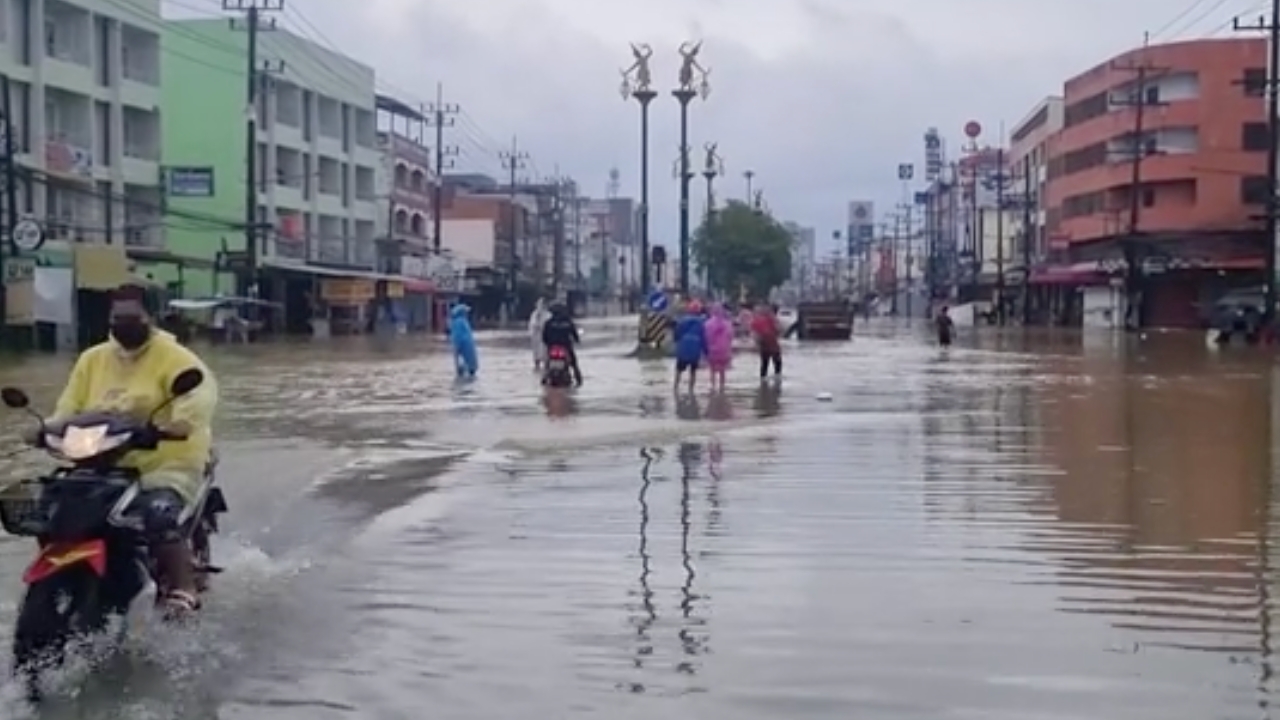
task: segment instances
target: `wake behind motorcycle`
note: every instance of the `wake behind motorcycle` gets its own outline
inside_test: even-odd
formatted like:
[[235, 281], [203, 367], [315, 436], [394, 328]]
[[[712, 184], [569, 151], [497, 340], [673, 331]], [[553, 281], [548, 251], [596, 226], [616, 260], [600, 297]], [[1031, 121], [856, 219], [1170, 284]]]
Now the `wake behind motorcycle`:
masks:
[[573, 380], [568, 351], [565, 347], [554, 345], [549, 348], [542, 383], [548, 387], [563, 388], [571, 387]]
[[[18, 613], [13, 640], [14, 673], [26, 681], [33, 700], [40, 697], [35, 685], [42, 670], [61, 665], [70, 643], [105, 630], [113, 617], [122, 619], [153, 582], [161, 599], [169, 584], [151, 553], [141, 503], [136, 503], [142, 490], [138, 471], [118, 465], [129, 451], [155, 449], [160, 442], [186, 439], [156, 428], [152, 421], [161, 408], [201, 386], [205, 376], [194, 367], [179, 374], [171, 383], [169, 399], [145, 422], [117, 413], [89, 412], [49, 425], [32, 409], [26, 393], [13, 387], [0, 390], [0, 398], [6, 406], [33, 414], [40, 423], [41, 446], [65, 464], [46, 476], [17, 483], [0, 494], [0, 526], [10, 534], [37, 539], [38, 554], [22, 576], [27, 588]], [[201, 588], [209, 574], [221, 571], [210, 564], [209, 536], [218, 530], [217, 517], [228, 509], [220, 489], [214, 486], [215, 459], [210, 458], [196, 499], [178, 518], [183, 537], [190, 544]]]

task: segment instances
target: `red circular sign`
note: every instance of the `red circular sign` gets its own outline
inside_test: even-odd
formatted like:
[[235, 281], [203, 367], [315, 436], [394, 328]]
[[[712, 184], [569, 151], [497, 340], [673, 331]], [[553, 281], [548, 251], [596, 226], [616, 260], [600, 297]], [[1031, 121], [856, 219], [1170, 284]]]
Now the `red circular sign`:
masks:
[[982, 126], [976, 121], [968, 121], [964, 127], [964, 132], [967, 137], [971, 139], [977, 138], [981, 134]]

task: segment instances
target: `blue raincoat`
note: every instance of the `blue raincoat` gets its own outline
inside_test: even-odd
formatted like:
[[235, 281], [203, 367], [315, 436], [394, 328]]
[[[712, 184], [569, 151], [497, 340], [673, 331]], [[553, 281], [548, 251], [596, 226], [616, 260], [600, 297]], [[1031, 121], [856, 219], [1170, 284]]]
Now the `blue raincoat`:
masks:
[[464, 304], [457, 304], [450, 309], [449, 336], [454, 352], [455, 364], [458, 376], [475, 376], [478, 370], [478, 356], [473, 332], [469, 319], [470, 307]]

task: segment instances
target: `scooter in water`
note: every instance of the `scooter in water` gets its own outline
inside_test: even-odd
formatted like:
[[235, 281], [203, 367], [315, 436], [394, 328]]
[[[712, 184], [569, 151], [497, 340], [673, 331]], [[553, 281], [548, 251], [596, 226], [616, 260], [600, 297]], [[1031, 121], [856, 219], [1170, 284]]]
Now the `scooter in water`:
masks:
[[[155, 583], [157, 599], [164, 597], [169, 584], [148, 548], [142, 509], [134, 506], [141, 490], [137, 470], [119, 467], [120, 460], [132, 450], [154, 450], [160, 442], [185, 439], [154, 427], [155, 412], [146, 422], [115, 413], [88, 412], [48, 426], [31, 407], [25, 392], [11, 387], [0, 390], [0, 398], [6, 406], [28, 412], [40, 420], [41, 446], [65, 464], [46, 476], [18, 482], [0, 497], [0, 525], [10, 534], [37, 539], [38, 554], [22, 576], [27, 588], [17, 614], [13, 637], [14, 674], [26, 683], [29, 699], [38, 702], [40, 673], [63, 664], [70, 645], [107, 630], [113, 618], [119, 618], [121, 631], [131, 606]], [[218, 530], [218, 516], [228, 509], [221, 491], [213, 485], [216, 462], [211, 458], [195, 501], [179, 517], [180, 526], [191, 547], [200, 588], [204, 588], [209, 575], [221, 571], [210, 564], [209, 537]], [[202, 385], [204, 374], [194, 367], [179, 374], [171, 383], [170, 396], [159, 410]]]
[[567, 388], [573, 386], [573, 374], [568, 349], [559, 345], [549, 347], [542, 382], [546, 387]]

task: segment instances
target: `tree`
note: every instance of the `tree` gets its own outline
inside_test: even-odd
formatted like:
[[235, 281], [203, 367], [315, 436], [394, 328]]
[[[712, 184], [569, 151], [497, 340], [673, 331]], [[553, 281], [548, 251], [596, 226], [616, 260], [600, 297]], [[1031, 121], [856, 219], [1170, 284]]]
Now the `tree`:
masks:
[[706, 269], [711, 285], [733, 297], [744, 291], [752, 298], [763, 298], [788, 279], [791, 273], [792, 237], [770, 214], [738, 201], [730, 201], [727, 205], [703, 220], [694, 237], [691, 249], [699, 265]]

